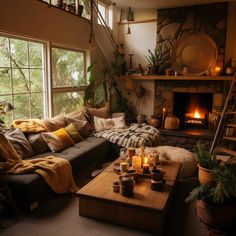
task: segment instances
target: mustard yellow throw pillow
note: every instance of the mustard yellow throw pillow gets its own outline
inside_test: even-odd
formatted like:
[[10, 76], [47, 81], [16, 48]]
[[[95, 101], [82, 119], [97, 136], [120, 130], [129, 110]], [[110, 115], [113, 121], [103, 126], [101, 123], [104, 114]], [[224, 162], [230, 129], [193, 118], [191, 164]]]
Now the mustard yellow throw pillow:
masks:
[[73, 124], [71, 124], [63, 128], [61, 128], [57, 130], [52, 132], [48, 132], [42, 133], [43, 138], [52, 152], [56, 152], [61, 150], [74, 144], [84, 139], [79, 135], [79, 133]]

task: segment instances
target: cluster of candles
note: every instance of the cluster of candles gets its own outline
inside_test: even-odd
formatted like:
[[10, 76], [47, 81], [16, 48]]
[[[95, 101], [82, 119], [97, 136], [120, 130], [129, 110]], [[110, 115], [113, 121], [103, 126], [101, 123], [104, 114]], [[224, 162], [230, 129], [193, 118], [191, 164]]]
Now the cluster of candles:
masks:
[[[155, 155], [157, 156], [152, 155], [152, 158], [145, 156], [144, 149], [146, 148], [142, 147], [141, 147], [140, 151], [141, 149], [140, 155], [135, 155], [135, 149], [133, 148], [128, 149], [128, 156], [131, 160], [131, 162], [130, 164], [134, 170], [141, 172], [142, 170], [143, 174], [149, 174], [150, 172], [150, 164], [153, 165], [155, 164], [157, 160], [158, 154]], [[121, 162], [120, 164], [120, 168], [121, 172], [125, 172], [128, 171], [129, 165], [129, 163], [125, 162]]]
[[147, 157], [137, 156], [133, 156], [132, 159], [132, 168], [138, 171], [141, 171], [142, 170], [144, 174], [148, 174], [150, 172], [149, 168], [150, 170], [150, 164], [148, 163], [148, 159]]

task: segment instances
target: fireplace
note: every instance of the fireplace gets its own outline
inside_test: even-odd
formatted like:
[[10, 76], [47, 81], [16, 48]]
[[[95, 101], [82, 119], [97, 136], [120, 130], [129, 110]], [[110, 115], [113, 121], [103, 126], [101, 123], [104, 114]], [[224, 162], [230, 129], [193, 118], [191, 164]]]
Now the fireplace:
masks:
[[209, 113], [213, 112], [212, 111], [213, 99], [213, 93], [206, 93], [184, 92], [174, 92], [173, 113], [174, 115], [180, 119], [180, 128], [184, 129], [189, 128], [195, 129], [193, 128], [202, 129], [207, 129], [208, 127], [208, 119]]

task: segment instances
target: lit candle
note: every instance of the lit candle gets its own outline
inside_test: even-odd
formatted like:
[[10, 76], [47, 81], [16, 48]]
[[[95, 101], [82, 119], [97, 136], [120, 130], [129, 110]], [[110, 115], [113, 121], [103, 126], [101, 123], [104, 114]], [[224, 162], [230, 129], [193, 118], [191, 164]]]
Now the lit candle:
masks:
[[166, 110], [164, 106], [162, 113], [162, 126], [164, 126], [165, 116], [165, 114]]
[[216, 66], [215, 69], [215, 76], [218, 76], [220, 74], [221, 68], [218, 66]]
[[143, 173], [146, 174], [150, 173], [149, 172], [149, 163], [146, 162], [148, 162], [148, 158], [146, 156], [144, 159], [143, 169]]
[[133, 169], [137, 170], [137, 171], [141, 169], [142, 160], [141, 156], [133, 156], [132, 159], [132, 165]]
[[120, 171], [123, 172], [127, 172], [128, 170], [129, 164], [126, 162], [121, 162], [120, 165]]

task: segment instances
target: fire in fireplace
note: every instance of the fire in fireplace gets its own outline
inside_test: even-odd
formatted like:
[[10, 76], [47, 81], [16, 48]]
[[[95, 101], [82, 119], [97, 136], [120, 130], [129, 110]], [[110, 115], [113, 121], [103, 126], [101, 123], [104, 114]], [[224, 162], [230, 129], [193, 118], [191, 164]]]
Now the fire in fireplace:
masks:
[[179, 92], [175, 92], [174, 95], [174, 104], [173, 111], [174, 115], [178, 117], [180, 120], [180, 128], [194, 128], [207, 129], [208, 127], [208, 116], [211, 111], [212, 113], [213, 94], [211, 93], [199, 93]]

